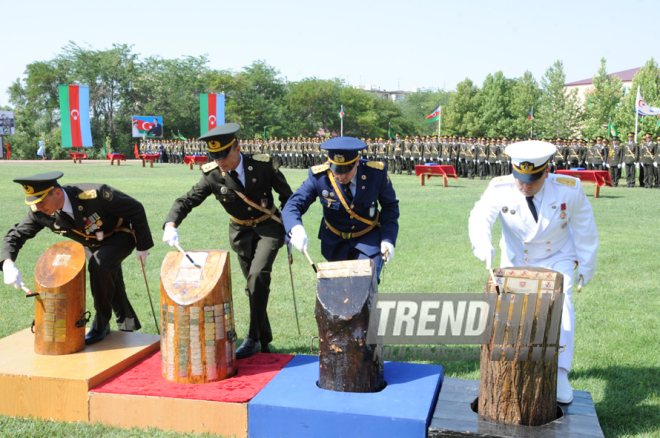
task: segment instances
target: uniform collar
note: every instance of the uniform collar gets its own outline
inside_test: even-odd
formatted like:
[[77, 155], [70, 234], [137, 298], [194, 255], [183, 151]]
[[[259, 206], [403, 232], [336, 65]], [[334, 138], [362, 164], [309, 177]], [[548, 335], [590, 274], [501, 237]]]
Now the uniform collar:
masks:
[[70, 200], [68, 196], [68, 195], [64, 189], [62, 189], [62, 193], [64, 194], [64, 202], [63, 206], [61, 210], [62, 212], [66, 213], [73, 218], [73, 208]]

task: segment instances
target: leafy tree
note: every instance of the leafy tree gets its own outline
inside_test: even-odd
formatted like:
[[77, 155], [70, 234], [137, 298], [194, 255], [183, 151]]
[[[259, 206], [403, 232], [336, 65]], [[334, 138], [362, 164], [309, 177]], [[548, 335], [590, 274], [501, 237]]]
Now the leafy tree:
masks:
[[[613, 122], [620, 134], [630, 131], [634, 132], [635, 128], [635, 104], [638, 87], [640, 87], [641, 95], [649, 106], [660, 107], [660, 80], [658, 64], [652, 57], [634, 76], [631, 89], [627, 90], [627, 94], [623, 100], [623, 104], [619, 106]], [[638, 127], [638, 133], [647, 133], [658, 134], [660, 130], [655, 128], [658, 120], [656, 117], [640, 117], [641, 121]]]
[[593, 79], [593, 86], [587, 93], [584, 104], [585, 120], [582, 132], [584, 138], [592, 138], [599, 135], [608, 136], [607, 125], [610, 120], [614, 118], [617, 106], [620, 104], [622, 95], [622, 80], [617, 76], [608, 74], [606, 68], [606, 61], [603, 57], [601, 60], [601, 66]]
[[445, 114], [443, 118], [443, 124], [446, 128], [446, 133], [459, 136], [474, 136], [480, 134], [480, 126], [478, 118], [478, 97], [477, 99], [478, 88], [468, 77], [457, 85], [456, 92], [452, 94]]
[[444, 135], [445, 127], [445, 116], [452, 93], [443, 90], [433, 89], [423, 89], [406, 95], [398, 105], [402, 108], [402, 120], [408, 124], [409, 128], [403, 130], [397, 125], [396, 132], [407, 135], [437, 135], [438, 129], [438, 123], [426, 123], [426, 117], [438, 108], [438, 106], [442, 106], [442, 135]]
[[338, 116], [340, 105], [340, 93], [345, 84], [340, 79], [324, 80], [313, 78], [306, 78], [300, 81], [289, 84], [285, 100], [288, 124], [287, 131], [294, 134], [299, 133], [306, 136], [314, 136], [320, 131], [340, 133], [340, 120]]
[[496, 137], [504, 135], [510, 135], [512, 118], [510, 113], [511, 93], [513, 85], [513, 81], [504, 77], [503, 72], [499, 71], [493, 75], [490, 74], [485, 78], [483, 86], [479, 91], [476, 98], [479, 104], [479, 120], [480, 130], [485, 136]]
[[509, 131], [503, 133], [510, 138], [529, 138], [531, 127], [532, 122], [529, 118], [529, 114], [533, 107], [536, 113], [533, 117], [537, 116], [540, 105], [540, 96], [541, 92], [538, 84], [531, 72], [526, 71], [523, 76], [517, 79], [513, 85], [511, 90], [510, 111], [511, 118], [512, 118]]
[[540, 107], [538, 112], [539, 118], [539, 128], [535, 129], [535, 137], [540, 131], [540, 135], [549, 138], [561, 137], [566, 138], [577, 135], [581, 126], [583, 118], [583, 110], [576, 89], [567, 92], [564, 86], [566, 80], [563, 68], [563, 62], [558, 60], [546, 72], [541, 81], [541, 92]]

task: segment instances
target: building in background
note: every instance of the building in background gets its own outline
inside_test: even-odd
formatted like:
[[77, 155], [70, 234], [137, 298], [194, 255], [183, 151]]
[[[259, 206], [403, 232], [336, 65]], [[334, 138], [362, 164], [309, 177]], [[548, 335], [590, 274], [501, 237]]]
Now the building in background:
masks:
[[402, 101], [405, 97], [405, 95], [413, 93], [419, 90], [416, 88], [412, 90], [403, 90], [393, 91], [381, 90], [380, 87], [371, 85], [364, 85], [362, 86], [355, 86], [355, 88], [361, 89], [369, 93], [373, 93], [382, 98], [391, 100], [395, 102]]
[[[584, 102], [586, 93], [593, 87], [593, 77], [590, 78], [568, 83], [565, 84], [566, 91], [570, 91], [574, 89], [578, 89], [578, 95], [583, 103]], [[609, 76], [617, 76], [621, 79], [624, 95], [627, 95], [631, 91], [633, 78], [635, 74], [642, 68], [640, 67], [613, 73]]]

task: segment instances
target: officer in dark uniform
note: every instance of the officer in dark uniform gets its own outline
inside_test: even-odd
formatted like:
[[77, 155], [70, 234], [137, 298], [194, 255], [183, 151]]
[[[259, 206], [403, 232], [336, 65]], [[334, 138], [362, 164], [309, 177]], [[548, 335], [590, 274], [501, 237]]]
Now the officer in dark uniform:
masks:
[[235, 134], [240, 130], [240, 125], [233, 122], [216, 127], [199, 138], [206, 142], [213, 162], [202, 166], [203, 174], [199, 182], [186, 194], [175, 201], [166, 219], [163, 240], [174, 247], [179, 241], [177, 228], [190, 212], [212, 194], [218, 200], [230, 216], [229, 239], [231, 247], [237, 254], [240, 265], [247, 282], [245, 290], [250, 302], [250, 322], [248, 335], [236, 352], [237, 359], [248, 357], [259, 351], [270, 352], [268, 345], [273, 339], [267, 313], [267, 307], [272, 267], [278, 252], [285, 242], [285, 234], [279, 210], [275, 206], [272, 189], [278, 193], [281, 205], [286, 203], [292, 192], [284, 176], [273, 163], [268, 154], [247, 155], [242, 153]]
[[20, 250], [26, 241], [34, 237], [44, 228], [83, 244], [86, 253], [92, 295], [96, 312], [92, 328], [86, 336], [86, 344], [93, 344], [103, 340], [110, 331], [109, 322], [114, 310], [118, 328], [123, 331], [139, 330], [141, 325], [127, 297], [123, 277], [121, 263], [136, 248], [139, 262], [146, 264], [146, 258], [153, 243], [144, 208], [137, 200], [107, 185], [90, 183], [59, 185], [57, 180], [63, 176], [63, 172], [55, 171], [24, 178], [18, 178], [13, 181], [22, 185], [26, 196], [25, 201], [30, 210], [20, 223], [13, 226], [4, 238], [0, 257], [6, 283], [18, 289], [23, 285], [22, 276], [14, 264]]
[[399, 211], [398, 202], [384, 163], [359, 159], [358, 152], [366, 147], [365, 143], [355, 138], [347, 137], [338, 137], [324, 142], [322, 147], [328, 151], [328, 163], [310, 168], [308, 177], [297, 191], [289, 200], [283, 210], [283, 218], [286, 231], [291, 237], [291, 243], [301, 252], [307, 248], [308, 238], [302, 222], [302, 216], [318, 197], [323, 207], [323, 218], [318, 235], [323, 256], [329, 261], [353, 260], [370, 258], [374, 260], [376, 268], [380, 269], [382, 256], [387, 253], [386, 263], [392, 259], [398, 233], [398, 223]]
[[635, 188], [636, 169], [639, 168], [639, 147], [634, 140], [634, 132], [628, 132], [628, 143], [623, 148], [623, 161], [625, 165], [627, 187], [631, 188]]

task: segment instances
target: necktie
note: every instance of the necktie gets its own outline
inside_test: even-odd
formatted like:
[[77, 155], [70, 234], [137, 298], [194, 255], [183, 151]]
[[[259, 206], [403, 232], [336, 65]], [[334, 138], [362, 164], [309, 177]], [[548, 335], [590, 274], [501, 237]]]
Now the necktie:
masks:
[[237, 170], [233, 170], [229, 171], [229, 174], [237, 185], [243, 189], [244, 189], [244, 187], [240, 180], [236, 171]]
[[350, 187], [350, 181], [349, 183], [343, 184], [341, 184], [344, 192], [345, 193], [345, 197], [347, 201], [350, 204], [353, 200], [353, 196]]
[[536, 208], [533, 201], [534, 196], [527, 196], [526, 199], [531, 212], [535, 220], [535, 222], [538, 222], [538, 217]]

